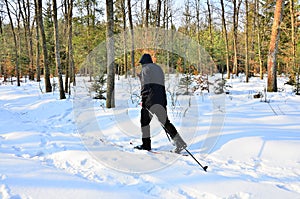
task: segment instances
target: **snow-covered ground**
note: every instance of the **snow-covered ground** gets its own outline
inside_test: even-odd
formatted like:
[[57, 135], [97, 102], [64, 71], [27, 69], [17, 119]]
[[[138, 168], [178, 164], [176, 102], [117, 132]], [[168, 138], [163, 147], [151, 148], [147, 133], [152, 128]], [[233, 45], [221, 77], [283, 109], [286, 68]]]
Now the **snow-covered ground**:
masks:
[[[132, 93], [138, 93], [138, 80], [129, 81], [122, 78], [116, 81], [116, 109], [104, 109], [101, 101], [91, 99], [86, 89], [89, 83], [82, 78], [78, 78], [78, 86], [71, 91], [77, 95], [64, 100], [58, 100], [58, 93], [41, 93], [38, 82], [24, 82], [20, 88], [7, 82], [0, 85], [0, 199], [13, 198], [52, 198], [172, 198], [300, 198], [300, 96], [295, 96], [290, 86], [284, 84], [286, 78], [278, 78], [278, 86], [282, 92], [269, 93], [266, 98], [254, 99], [253, 94], [263, 90], [266, 82], [252, 77], [249, 83], [244, 83], [242, 78], [227, 80], [229, 94], [219, 96], [204, 92], [200, 92], [190, 99], [181, 98], [176, 101], [176, 106], [172, 108], [170, 94], [168, 112], [171, 120], [179, 130], [182, 136], [189, 144], [189, 149], [203, 165], [208, 165], [208, 169], [205, 173], [191, 157], [162, 152], [173, 148], [156, 120], [152, 124], [152, 147], [162, 153], [156, 154], [132, 150], [133, 145], [140, 144], [138, 99], [130, 99]], [[171, 83], [167, 88], [172, 95]], [[172, 83], [177, 82], [172, 78]]]

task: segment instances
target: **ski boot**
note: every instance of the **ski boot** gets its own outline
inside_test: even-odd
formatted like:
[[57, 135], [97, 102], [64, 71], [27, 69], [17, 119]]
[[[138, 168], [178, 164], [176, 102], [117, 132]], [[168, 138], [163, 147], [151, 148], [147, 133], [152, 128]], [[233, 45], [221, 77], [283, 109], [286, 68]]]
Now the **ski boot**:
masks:
[[151, 149], [151, 139], [149, 138], [142, 138], [142, 140], [143, 144], [141, 145], [135, 146], [134, 149], [143, 150], [145, 150], [150, 151]]
[[176, 148], [172, 151], [174, 152], [179, 154], [179, 153], [187, 147], [187, 145], [178, 133], [173, 139], [175, 146]]

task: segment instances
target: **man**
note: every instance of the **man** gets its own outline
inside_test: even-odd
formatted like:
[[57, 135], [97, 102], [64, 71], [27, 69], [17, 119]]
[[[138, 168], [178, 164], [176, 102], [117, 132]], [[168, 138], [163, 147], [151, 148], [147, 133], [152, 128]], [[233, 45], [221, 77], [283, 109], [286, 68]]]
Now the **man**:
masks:
[[142, 70], [140, 75], [141, 83], [142, 108], [141, 111], [141, 120], [142, 142], [143, 144], [135, 147], [136, 149], [145, 150], [151, 150], [150, 126], [149, 125], [153, 116], [156, 115], [159, 121], [162, 125], [164, 129], [174, 142], [176, 147], [174, 152], [179, 153], [188, 146], [186, 144], [183, 140], [172, 123], [169, 121], [167, 114], [167, 101], [165, 88], [164, 81], [164, 74], [160, 66], [154, 63], [153, 62], [151, 56], [148, 54], [144, 54], [139, 61], [142, 65]]

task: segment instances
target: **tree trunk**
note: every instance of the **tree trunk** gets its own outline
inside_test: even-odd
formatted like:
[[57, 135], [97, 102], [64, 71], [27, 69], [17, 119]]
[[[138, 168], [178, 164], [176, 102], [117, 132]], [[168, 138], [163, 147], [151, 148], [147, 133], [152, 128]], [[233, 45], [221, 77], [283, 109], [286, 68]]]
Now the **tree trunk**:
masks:
[[149, 0], [146, 0], [146, 12], [145, 23], [145, 27], [148, 28], [149, 22], [149, 18], [150, 8], [150, 4]]
[[56, 0], [52, 0], [53, 12], [53, 21], [54, 31], [55, 49], [55, 53], [56, 67], [58, 71], [59, 90], [60, 95], [60, 99], [64, 99], [66, 98], [63, 86], [62, 72], [62, 68], [60, 58], [60, 48], [58, 35], [58, 30], [57, 13], [57, 9]]
[[[31, 19], [30, 12], [30, 4], [29, 0], [26, 0], [26, 4], [24, 0], [22, 0], [22, 7], [21, 9], [20, 3], [19, 3], [21, 15], [22, 16], [25, 32], [25, 38], [27, 45], [28, 49], [29, 65], [29, 78], [30, 80], [34, 80], [34, 69], [33, 58], [34, 60], [33, 50], [32, 31], [30, 25], [30, 17]], [[23, 11], [25, 12], [22, 12], [22, 8], [23, 8]]]
[[197, 31], [197, 32], [198, 50], [197, 48], [198, 52], [198, 70], [201, 71], [201, 47], [200, 45], [201, 41], [200, 30], [201, 26], [200, 28], [200, 23], [201, 19], [200, 18], [200, 0], [195, 0], [196, 15]]
[[156, 21], [156, 26], [159, 27], [160, 27], [160, 17], [161, 13], [160, 15], [161, 11], [161, 5], [162, 1], [161, 3], [162, 0], [157, 0], [157, 6]]
[[257, 28], [258, 50], [258, 55], [260, 71], [260, 78], [262, 81], [263, 77], [263, 63], [261, 49], [261, 32], [260, 27], [261, 25], [259, 13], [259, 4], [260, 4], [259, 0], [255, 0], [256, 3], [255, 3], [257, 7], [256, 10], [256, 14]]
[[28, 0], [27, 1], [27, 5], [26, 5], [24, 0], [22, 0], [22, 7], [21, 5], [21, 1], [18, 1], [18, 4], [20, 15], [22, 18], [24, 28], [25, 38], [25, 42], [27, 45], [27, 52], [26, 52], [29, 59], [29, 66], [28, 70], [29, 78], [30, 80], [34, 80], [33, 61], [33, 56], [32, 43], [30, 25], [30, 8]]
[[222, 19], [223, 33], [225, 42], [226, 52], [226, 61], [227, 75], [227, 79], [230, 79], [230, 74], [229, 57], [229, 51], [228, 36], [226, 24], [225, 17], [225, 9], [223, 0], [221, 0], [222, 14]]
[[68, 0], [63, 0], [62, 3], [63, 8], [62, 9], [63, 14], [64, 18], [64, 27], [63, 32], [64, 38], [67, 38], [65, 46], [66, 50], [65, 48], [66, 53], [65, 51], [66, 56], [65, 61], [65, 85], [64, 83], [65, 89], [64, 87], [65, 93], [69, 93], [69, 88], [70, 82], [69, 84], [70, 73], [69, 56], [69, 44], [68, 46], [69, 40], [69, 33], [68, 14]]
[[[2, 16], [0, 14], [0, 39], [2, 40], [0, 40], [3, 44], [4, 42], [3, 35], [3, 31], [2, 24], [3, 24], [2, 20]], [[5, 65], [2, 65], [3, 58], [1, 56], [0, 63], [0, 76], [1, 78], [4, 73], [4, 69], [5, 71], [4, 66]]]
[[233, 74], [234, 72], [237, 76], [238, 74], [238, 27], [239, 9], [242, 1], [240, 0], [233, 0], [234, 5], [233, 22], [233, 36], [234, 54], [234, 61]]
[[36, 62], [37, 78], [37, 82], [40, 82], [41, 81], [40, 76], [41, 76], [40, 61], [40, 51], [39, 34], [39, 28], [38, 11], [37, 3], [38, 2], [34, 1], [35, 11], [36, 27], [35, 25], [36, 29]]
[[249, 80], [249, 60], [248, 55], [249, 55], [248, 50], [249, 46], [248, 48], [248, 37], [249, 27], [248, 29], [249, 21], [248, 23], [249, 19], [249, 16], [248, 11], [249, 13], [248, 6], [248, 0], [245, 0], [246, 13], [245, 26], [245, 69], [246, 81], [248, 84]]
[[47, 48], [46, 39], [43, 22], [42, 9], [43, 9], [42, 0], [35, 0], [37, 1], [38, 13], [38, 17], [37, 17], [39, 21], [38, 24], [39, 24], [39, 28], [42, 38], [43, 55], [44, 71], [44, 75], [46, 92], [52, 92], [52, 88], [50, 80], [50, 73], [49, 66], [48, 53]]
[[237, 10], [236, 7], [236, 0], [233, 0], [233, 5], [234, 3], [233, 8], [234, 6], [233, 11], [233, 40], [234, 56], [233, 69], [233, 73], [237, 75], [238, 74], [237, 69], [237, 26], [236, 22], [237, 24], [236, 15]]
[[268, 59], [268, 80], [267, 91], [272, 92], [277, 92], [277, 76], [276, 78], [277, 72], [277, 58], [278, 46], [280, 31], [280, 25], [282, 17], [283, 5], [283, 0], [277, 0], [275, 9], [274, 14], [274, 19], [272, 29], [270, 44], [269, 48]]
[[[73, 53], [73, 31], [72, 33], [73, 27], [72, 21], [73, 15], [73, 0], [69, 0], [68, 3], [68, 51], [69, 49], [68, 56], [68, 61], [70, 72], [70, 83], [73, 83], [73, 86], [76, 86], [76, 82], [75, 67]], [[70, 91], [69, 92], [70, 94]]]
[[13, 35], [14, 44], [15, 50], [14, 48], [15, 58], [15, 71], [17, 79], [17, 86], [20, 86], [20, 81], [19, 66], [18, 67], [19, 63], [19, 59], [18, 50], [17, 39], [13, 24], [13, 22], [10, 11], [8, 2], [9, 1], [5, 0], [6, 8], [7, 8], [7, 12], [9, 17], [10, 25]]
[[295, 22], [294, 5], [294, 0], [289, 0], [290, 8], [291, 25], [291, 32], [292, 48], [292, 58], [291, 56], [292, 62], [292, 70], [293, 68], [292, 75], [293, 73], [292, 77], [294, 81], [295, 80], [296, 83], [297, 81], [298, 80], [294, 78], [296, 78], [294, 74], [296, 71], [296, 60], [295, 62], [296, 54], [296, 48], [295, 31]]
[[1, 15], [0, 18], [0, 34], [2, 37], [3, 33], [3, 26], [2, 28], [3, 24], [3, 19]]
[[[163, 28], [167, 30], [169, 30], [169, 9], [170, 11], [169, 5], [169, 1], [171, 0], [166, 0], [164, 1], [163, 24]], [[167, 75], [169, 75], [170, 71], [170, 53], [168, 49], [167, 51], [166, 65], [167, 67]], [[165, 45], [168, 44], [169, 44], [170, 40], [169, 42], [169, 31], [167, 31], [165, 32], [166, 36]]]
[[128, 16], [130, 28], [131, 38], [131, 65], [133, 72], [132, 76], [134, 77], [136, 76], [135, 67], [135, 49], [134, 51], [135, 47], [134, 36], [133, 23], [131, 9], [131, 0], [127, 0], [128, 12]]
[[113, 5], [113, 1], [109, 0], [106, 0], [106, 5], [107, 23], [106, 30], [107, 60], [107, 92], [106, 107], [109, 108], [115, 108], [114, 91], [114, 80], [115, 76], [114, 63], [114, 31], [113, 33], [114, 27], [114, 22]]
[[213, 39], [212, 24], [212, 15], [210, 3], [210, 0], [207, 0], [206, 3], [207, 3], [208, 15], [208, 21], [209, 29], [210, 41], [210, 45], [209, 49], [210, 53], [210, 55], [213, 59]]
[[66, 27], [66, 34], [67, 38], [66, 51], [66, 64], [65, 91], [67, 94], [68, 92], [70, 96], [71, 94], [70, 85], [72, 82], [74, 86], [76, 85], [75, 78], [74, 58], [73, 57], [73, 44], [72, 40], [73, 40], [72, 30], [73, 4], [73, 0], [65, 0], [65, 5], [66, 9], [65, 13]]
[[121, 3], [122, 14], [123, 22], [123, 31], [124, 47], [123, 53], [124, 61], [124, 68], [125, 78], [127, 78], [128, 67], [127, 64], [127, 44], [126, 37], [127, 39], [126, 24], [126, 8], [125, 4], [126, 4], [125, 0], [122, 0]]

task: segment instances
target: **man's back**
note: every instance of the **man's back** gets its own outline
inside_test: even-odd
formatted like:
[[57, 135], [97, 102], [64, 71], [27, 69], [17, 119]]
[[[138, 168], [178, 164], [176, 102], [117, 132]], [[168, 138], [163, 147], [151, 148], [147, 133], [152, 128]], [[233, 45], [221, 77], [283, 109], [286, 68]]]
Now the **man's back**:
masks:
[[146, 100], [147, 106], [151, 106], [155, 104], [159, 104], [163, 106], [167, 106], [167, 102], [164, 83], [164, 74], [161, 68], [161, 67], [154, 63], [147, 63], [149, 64], [144, 64], [142, 68], [141, 78], [142, 88], [142, 94], [147, 92], [147, 98]]
[[161, 67], [154, 63], [150, 63], [148, 64], [144, 64], [142, 68], [142, 83], [143, 85], [150, 84], [156, 84], [164, 86], [164, 74], [161, 68]]

